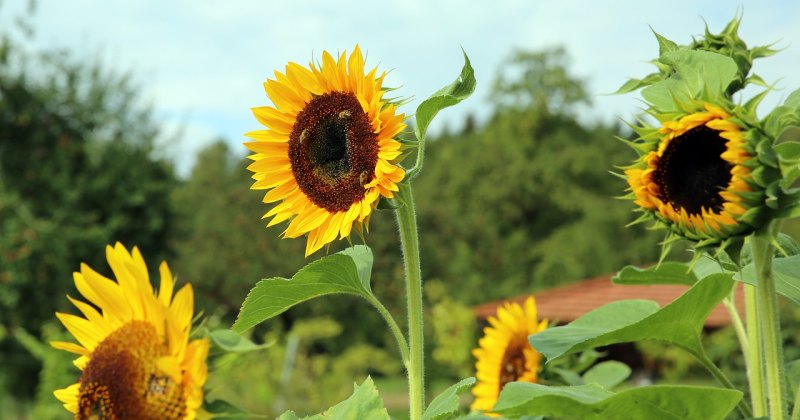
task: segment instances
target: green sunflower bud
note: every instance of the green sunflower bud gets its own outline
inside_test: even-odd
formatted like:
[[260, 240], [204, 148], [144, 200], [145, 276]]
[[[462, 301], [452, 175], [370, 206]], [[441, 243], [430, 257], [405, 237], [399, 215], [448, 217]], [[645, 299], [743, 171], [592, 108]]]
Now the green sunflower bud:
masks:
[[[655, 33], [659, 46], [659, 51], [661, 58], [666, 53], [683, 49], [712, 52], [731, 58], [735, 64], [737, 69], [736, 78], [730, 83], [725, 92], [729, 97], [751, 83], [766, 87], [766, 83], [758, 76], [750, 73], [754, 60], [758, 58], [767, 57], [777, 52], [769, 46], [760, 46], [748, 48], [745, 42], [739, 37], [738, 32], [742, 17], [738, 16], [729, 22], [719, 34], [712, 34], [706, 24], [704, 36], [694, 39], [690, 45], [680, 45], [660, 35]], [[671, 67], [663, 63], [660, 58], [652, 63], [658, 68], [658, 72], [652, 73], [641, 79], [629, 79], [616, 93], [626, 93], [658, 82], [667, 79], [671, 76]]]
[[[700, 248], [725, 248], [740, 243], [743, 237], [766, 225], [769, 221], [787, 213], [797, 200], [797, 192], [788, 187], [782, 175], [786, 169], [783, 154], [775, 151], [775, 130], [766, 130], [755, 114], [756, 100], [742, 105], [734, 105], [729, 96], [730, 88], [741, 82], [741, 68], [732, 57], [714, 52], [675, 46], [660, 38], [661, 49], [660, 64], [669, 67], [665, 73], [669, 76], [642, 89], [642, 95], [648, 105], [646, 112], [659, 122], [654, 126], [641, 119], [634, 128], [639, 137], [629, 143], [639, 156], [633, 164], [623, 169], [629, 188], [628, 198], [633, 200], [643, 214], [636, 222], [651, 220], [670, 230], [665, 245], [681, 238], [690, 239]], [[730, 30], [735, 34], [736, 25]]]

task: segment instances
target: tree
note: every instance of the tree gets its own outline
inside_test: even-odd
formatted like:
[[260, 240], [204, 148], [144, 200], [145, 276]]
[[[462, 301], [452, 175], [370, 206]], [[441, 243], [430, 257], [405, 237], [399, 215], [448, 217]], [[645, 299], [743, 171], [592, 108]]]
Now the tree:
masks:
[[0, 342], [0, 372], [15, 379], [12, 393], [31, 396], [39, 364], [10, 337], [19, 329], [38, 337], [43, 324], [53, 322], [55, 310], [67, 310], [66, 294], [75, 295], [71, 274], [83, 261], [102, 273], [109, 273], [105, 260], [104, 245], [119, 241], [129, 246], [138, 245], [150, 261], [167, 256], [166, 238], [170, 235], [171, 215], [168, 196], [175, 183], [172, 164], [156, 157], [154, 144], [158, 131], [150, 110], [139, 104], [138, 91], [128, 76], [108, 71], [99, 63], [86, 64], [64, 52], [24, 52], [7, 32], [0, 35], [0, 233], [0, 323], [12, 333]]
[[590, 103], [583, 83], [569, 74], [563, 48], [540, 52], [515, 51], [495, 80], [491, 97], [495, 105], [495, 113], [486, 125], [461, 136], [444, 135], [429, 144], [424, 174], [416, 181], [425, 277], [442, 279], [460, 301], [472, 303], [535, 291], [547, 286], [609, 272], [627, 263], [650, 262], [656, 257], [658, 237], [637, 228], [624, 228], [634, 216], [628, 203], [614, 200], [627, 186], [607, 172], [634, 155], [613, 137], [622, 134], [617, 127], [581, 123], [577, 113], [578, 105]]

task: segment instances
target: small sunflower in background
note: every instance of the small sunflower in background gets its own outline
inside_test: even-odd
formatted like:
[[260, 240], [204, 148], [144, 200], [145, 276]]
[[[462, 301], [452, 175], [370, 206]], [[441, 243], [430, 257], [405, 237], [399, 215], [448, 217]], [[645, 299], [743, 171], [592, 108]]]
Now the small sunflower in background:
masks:
[[85, 264], [73, 276], [76, 287], [88, 303], [68, 297], [84, 317], [57, 312], [57, 317], [78, 342], [51, 342], [52, 347], [78, 354], [75, 364], [82, 372], [78, 382], [53, 393], [77, 419], [118, 419], [133, 418], [194, 419], [203, 401], [202, 387], [207, 376], [208, 339], [189, 339], [193, 314], [193, 289], [188, 283], [173, 295], [174, 279], [165, 261], [159, 266], [160, 284], [157, 294], [153, 289], [144, 260], [136, 247], [130, 252], [118, 243], [106, 248], [107, 260], [117, 281], [104, 277]]
[[[655, 126], [642, 119], [633, 128], [639, 137], [628, 142], [640, 157], [632, 164], [623, 168], [630, 192], [626, 197], [633, 200], [643, 214], [636, 222], [655, 220], [670, 230], [665, 247], [677, 239], [684, 238], [694, 241], [697, 247], [726, 247], [742, 241], [743, 237], [766, 225], [771, 220], [782, 215], [794, 200], [796, 193], [783, 182], [779, 158], [774, 149], [777, 133], [756, 117], [756, 107], [764, 95], [758, 95], [744, 104], [735, 104], [730, 94], [744, 85], [761, 79], [747, 74], [753, 59], [766, 55], [770, 50], [752, 53], [736, 35], [738, 24], [737, 19], [726, 27], [725, 36], [706, 33], [706, 42], [696, 40], [691, 46], [680, 46], [657, 35], [661, 50], [657, 64], [661, 71], [637, 82], [630, 81], [619, 91], [629, 91], [645, 86], [641, 93], [647, 105], [646, 114], [658, 121]], [[738, 65], [732, 57], [740, 57], [746, 65]]]
[[538, 321], [535, 299], [531, 296], [521, 306], [516, 303], [506, 302], [503, 306], [498, 308], [497, 316], [487, 318], [491, 326], [484, 328], [484, 335], [479, 341], [479, 348], [472, 350], [476, 360], [476, 370], [477, 384], [471, 389], [475, 398], [470, 409], [477, 411], [490, 412], [496, 402], [503, 387], [510, 382], [537, 382], [542, 356], [529, 343], [528, 336], [545, 330], [548, 325], [548, 320]]
[[255, 154], [249, 156], [254, 162], [247, 168], [254, 173], [252, 189], [266, 189], [265, 203], [279, 202], [263, 218], [272, 218], [268, 226], [290, 221], [282, 236], [293, 239], [308, 234], [305, 255], [310, 255], [336, 239], [348, 238], [354, 226], [357, 231], [368, 225], [371, 214], [381, 197], [392, 198], [406, 172], [397, 164], [402, 157], [401, 143], [396, 139], [405, 127], [403, 114], [397, 114], [398, 103], [385, 98], [383, 83], [386, 73], [378, 73], [377, 67], [367, 71], [361, 50], [357, 45], [349, 56], [343, 52], [337, 59], [325, 50], [321, 63], [311, 63], [306, 67], [290, 62], [283, 73], [275, 71], [275, 79], [267, 80], [264, 86], [267, 95], [274, 105], [254, 108], [255, 118], [267, 128], [245, 134], [253, 140], [244, 145]]

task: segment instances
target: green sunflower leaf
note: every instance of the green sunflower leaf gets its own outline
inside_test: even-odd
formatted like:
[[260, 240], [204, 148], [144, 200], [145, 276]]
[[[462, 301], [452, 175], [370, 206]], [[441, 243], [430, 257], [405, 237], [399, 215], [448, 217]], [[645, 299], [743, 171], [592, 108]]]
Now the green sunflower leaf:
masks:
[[642, 96], [660, 112], [676, 111], [677, 104], [690, 102], [698, 98], [721, 97], [727, 88], [737, 77], [738, 68], [735, 62], [729, 57], [710, 52], [684, 49], [678, 49], [665, 52], [660, 56], [659, 61], [671, 67], [676, 73], [669, 78], [645, 88], [642, 92]]
[[606, 389], [610, 389], [624, 382], [631, 375], [631, 368], [627, 365], [621, 362], [612, 360], [608, 360], [597, 364], [584, 373], [582, 377], [584, 384], [590, 384], [595, 383]]
[[[800, 305], [800, 254], [787, 257], [773, 259], [772, 270], [775, 281], [776, 291], [791, 300], [796, 304]], [[756, 276], [754, 264], [751, 263], [742, 268], [741, 274], [735, 274], [733, 279], [756, 286]]]
[[[371, 378], [368, 377], [361, 385], [354, 384], [354, 392], [349, 398], [335, 405], [322, 413], [302, 418], [305, 420], [343, 420], [366, 419], [382, 419], [391, 420], [385, 407]], [[300, 418], [292, 411], [287, 411], [277, 418], [283, 420], [299, 420]]]
[[458, 78], [452, 83], [438, 90], [420, 104], [416, 110], [415, 117], [416, 121], [415, 134], [418, 144], [416, 163], [406, 174], [405, 182], [409, 181], [418, 175], [422, 168], [424, 158], [425, 138], [428, 127], [438, 112], [448, 107], [454, 106], [470, 96], [474, 92], [476, 85], [474, 70], [471, 65], [468, 56], [463, 50], [465, 63]]
[[710, 275], [700, 280], [674, 301], [661, 309], [656, 302], [645, 300], [625, 300], [613, 302], [588, 313], [565, 326], [551, 328], [529, 337], [531, 344], [551, 362], [567, 355], [606, 345], [647, 340], [658, 340], [674, 344], [688, 351], [697, 357], [702, 358], [704, 354], [700, 340], [700, 334], [705, 320], [716, 305], [729, 294], [733, 285], [732, 275], [719, 273]]
[[473, 376], [462, 380], [455, 384], [449, 387], [435, 398], [429, 405], [423, 414], [422, 420], [445, 420], [454, 419], [458, 415], [460, 404], [459, 395], [470, 389], [475, 384], [476, 380]]
[[788, 95], [783, 105], [792, 108], [796, 109], [800, 108], [800, 89], [797, 89]]
[[224, 329], [216, 330], [210, 332], [209, 336], [214, 344], [223, 350], [229, 352], [233, 352], [240, 353], [258, 350], [270, 347], [272, 343], [257, 345], [250, 340], [230, 330]]
[[597, 385], [590, 385], [559, 387], [552, 387], [531, 383], [511, 382], [504, 387], [495, 406], [493, 411], [508, 418], [516, 419], [526, 415], [542, 415], [546, 416], [601, 420], [615, 418], [644, 418], [680, 420], [688, 418], [707, 419], [724, 419], [736, 406], [742, 396], [741, 392], [732, 390], [710, 387], [678, 386], [650, 386], [629, 389], [615, 394]]
[[656, 36], [659, 46], [659, 55], [664, 55], [665, 53], [677, 50], [679, 47], [675, 42], [670, 40], [666, 38], [654, 31], [652, 33]]
[[633, 266], [627, 266], [622, 269], [611, 279], [614, 284], [625, 285], [673, 284], [690, 286], [697, 282], [697, 277], [685, 264], [676, 262], [664, 262], [664, 263], [644, 269]]
[[291, 279], [279, 278], [262, 279], [249, 293], [232, 328], [234, 332], [241, 333], [264, 321], [281, 314], [293, 306], [313, 298], [325, 295], [343, 293], [361, 296], [368, 300], [375, 299], [370, 289], [370, 276], [373, 258], [371, 250], [367, 246], [358, 245], [312, 262], [301, 269]]
[[424, 141], [428, 126], [439, 111], [448, 107], [454, 106], [470, 96], [475, 91], [476, 83], [475, 74], [468, 57], [464, 51], [464, 57], [465, 63], [458, 78], [452, 83], [435, 92], [418, 106], [415, 116], [416, 120], [415, 134], [419, 141]]
[[203, 406], [203, 410], [208, 413], [210, 418], [217, 420], [243, 420], [257, 418], [261, 417], [248, 412], [226, 401], [219, 399], [211, 401], [204, 401]]

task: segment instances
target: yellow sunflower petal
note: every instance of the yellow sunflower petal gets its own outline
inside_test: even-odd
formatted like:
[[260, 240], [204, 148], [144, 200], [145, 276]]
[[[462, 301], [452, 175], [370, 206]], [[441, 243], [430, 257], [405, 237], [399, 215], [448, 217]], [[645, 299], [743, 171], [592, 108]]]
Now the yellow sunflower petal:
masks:
[[[386, 75], [375, 68], [367, 71], [361, 48], [357, 45], [350, 53], [342, 52], [335, 56], [324, 50], [319, 63], [311, 62], [307, 68], [291, 62], [286, 65], [285, 72], [274, 72], [274, 79], [267, 80], [264, 87], [267, 95], [274, 105], [253, 108], [254, 117], [266, 128], [245, 134], [255, 141], [244, 143], [254, 154], [248, 158], [254, 162], [248, 165], [255, 181], [251, 188], [268, 190], [262, 201], [276, 204], [262, 218], [271, 218], [267, 226], [289, 221], [281, 237], [294, 238], [307, 234], [306, 255], [315, 252], [338, 237], [343, 239], [349, 236], [354, 226], [367, 229], [370, 216], [380, 196], [392, 198], [405, 173], [395, 162], [403, 157], [400, 143], [395, 138], [405, 127], [403, 114], [397, 113], [395, 104], [383, 100], [382, 84]], [[347, 145], [337, 144], [343, 136], [328, 134], [346, 128], [351, 135], [365, 136], [363, 140], [348, 139]], [[347, 151], [340, 157], [336, 154], [322, 158], [321, 150], [344, 147]], [[363, 168], [364, 164], [375, 165], [370, 172], [349, 173], [340, 168]], [[373, 149], [369, 142], [377, 143], [378, 158], [376, 163]], [[299, 138], [289, 139], [291, 133], [301, 133]], [[328, 161], [330, 157], [343, 162]]]

